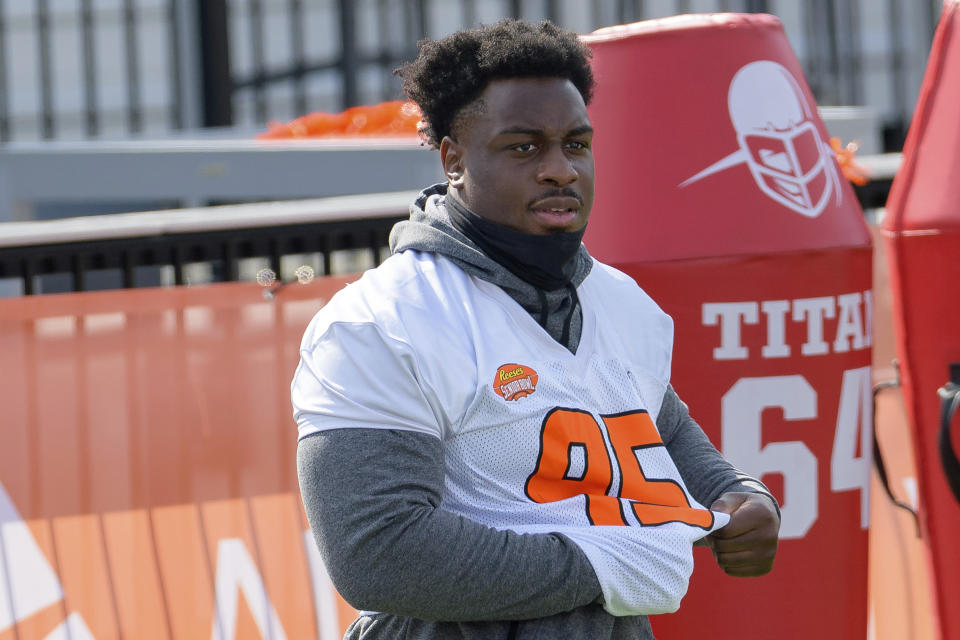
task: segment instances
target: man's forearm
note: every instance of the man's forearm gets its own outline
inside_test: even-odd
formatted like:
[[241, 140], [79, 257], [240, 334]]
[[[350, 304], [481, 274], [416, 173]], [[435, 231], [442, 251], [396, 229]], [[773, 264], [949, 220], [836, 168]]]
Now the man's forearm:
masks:
[[745, 492], [762, 493], [770, 497], [778, 510], [777, 502], [762, 483], [742, 472], [726, 461], [709, 440], [695, 420], [689, 414], [688, 409], [672, 388], [668, 386], [657, 421], [658, 430], [691, 495], [704, 506], [708, 507], [724, 493], [741, 491]]
[[443, 486], [443, 453], [441, 443], [431, 435], [375, 429], [339, 429], [314, 434], [298, 444], [298, 466], [302, 496], [310, 524], [333, 583], [344, 598], [356, 608], [430, 620], [504, 620], [547, 616], [595, 602], [602, 590], [585, 554], [570, 539], [558, 534], [522, 535], [509, 531], [499, 531], [440, 509]]

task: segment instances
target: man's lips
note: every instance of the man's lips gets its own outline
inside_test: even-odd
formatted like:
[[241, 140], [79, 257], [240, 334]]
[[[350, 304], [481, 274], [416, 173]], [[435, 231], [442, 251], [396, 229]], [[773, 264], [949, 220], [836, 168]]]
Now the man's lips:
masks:
[[569, 197], [551, 197], [536, 201], [531, 205], [530, 209], [539, 213], [547, 213], [560, 214], [579, 211], [581, 204], [579, 198]]

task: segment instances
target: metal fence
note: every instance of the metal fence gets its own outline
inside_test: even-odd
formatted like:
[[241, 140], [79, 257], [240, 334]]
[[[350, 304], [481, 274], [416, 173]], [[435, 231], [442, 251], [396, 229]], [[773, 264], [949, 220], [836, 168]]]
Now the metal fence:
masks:
[[657, 0], [279, 0], [0, 0], [0, 141], [48, 139], [97, 139], [137, 136], [167, 136], [204, 127], [233, 127], [248, 132], [262, 128], [270, 120], [285, 120], [316, 110], [335, 111], [354, 105], [399, 97], [399, 85], [391, 70], [414, 55], [419, 38], [442, 36], [456, 29], [512, 16], [534, 20], [548, 18], [582, 33], [602, 26], [686, 12], [738, 11], [774, 13], [780, 17], [820, 104], [868, 105], [875, 108], [886, 130], [886, 150], [897, 149], [913, 109], [941, 2], [936, 0]]
[[0, 240], [0, 298], [45, 293], [257, 280], [266, 287], [275, 288], [285, 282], [333, 274], [354, 273], [375, 266], [388, 256], [388, 235], [394, 224], [407, 216], [407, 207], [417, 192], [394, 192], [331, 198], [138, 213], [110, 214], [62, 220], [8, 223]]

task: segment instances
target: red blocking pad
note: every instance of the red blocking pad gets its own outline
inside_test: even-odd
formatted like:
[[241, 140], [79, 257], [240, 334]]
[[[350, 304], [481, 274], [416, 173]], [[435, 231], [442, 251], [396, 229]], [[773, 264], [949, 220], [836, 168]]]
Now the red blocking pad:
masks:
[[583, 38], [591, 48], [598, 88], [589, 109], [595, 128], [597, 198], [585, 241], [592, 254], [631, 275], [675, 321], [673, 384], [713, 443], [738, 467], [768, 484], [782, 505], [781, 543], [773, 572], [761, 579], [726, 577], [706, 549], [697, 549], [695, 572], [679, 613], [652, 618], [657, 637], [684, 638], [704, 634], [719, 638], [865, 638], [867, 633], [867, 566], [871, 456], [872, 248], [862, 212], [849, 184], [842, 177], [805, 78], [778, 19], [766, 14], [685, 15], [602, 29]]
[[960, 414], [947, 423], [943, 444], [942, 403], [936, 391], [950, 379], [950, 365], [960, 361], [960, 168], [960, 2], [950, 0], [944, 5], [903, 155], [903, 163], [890, 192], [883, 230], [893, 293], [895, 337], [905, 403], [910, 420], [916, 462], [921, 526], [934, 584], [935, 607], [942, 638], [960, 638], [960, 573], [960, 550], [955, 542], [960, 523], [960, 498], [951, 491], [942, 457], [946, 454], [956, 457], [960, 451]]

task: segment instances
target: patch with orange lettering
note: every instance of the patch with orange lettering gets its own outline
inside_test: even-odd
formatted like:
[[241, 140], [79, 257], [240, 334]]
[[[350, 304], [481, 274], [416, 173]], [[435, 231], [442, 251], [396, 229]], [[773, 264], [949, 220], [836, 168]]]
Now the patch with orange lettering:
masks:
[[493, 390], [507, 401], [513, 401], [529, 395], [535, 391], [538, 380], [538, 373], [529, 366], [514, 364], [504, 364], [498, 368], [493, 384]]

